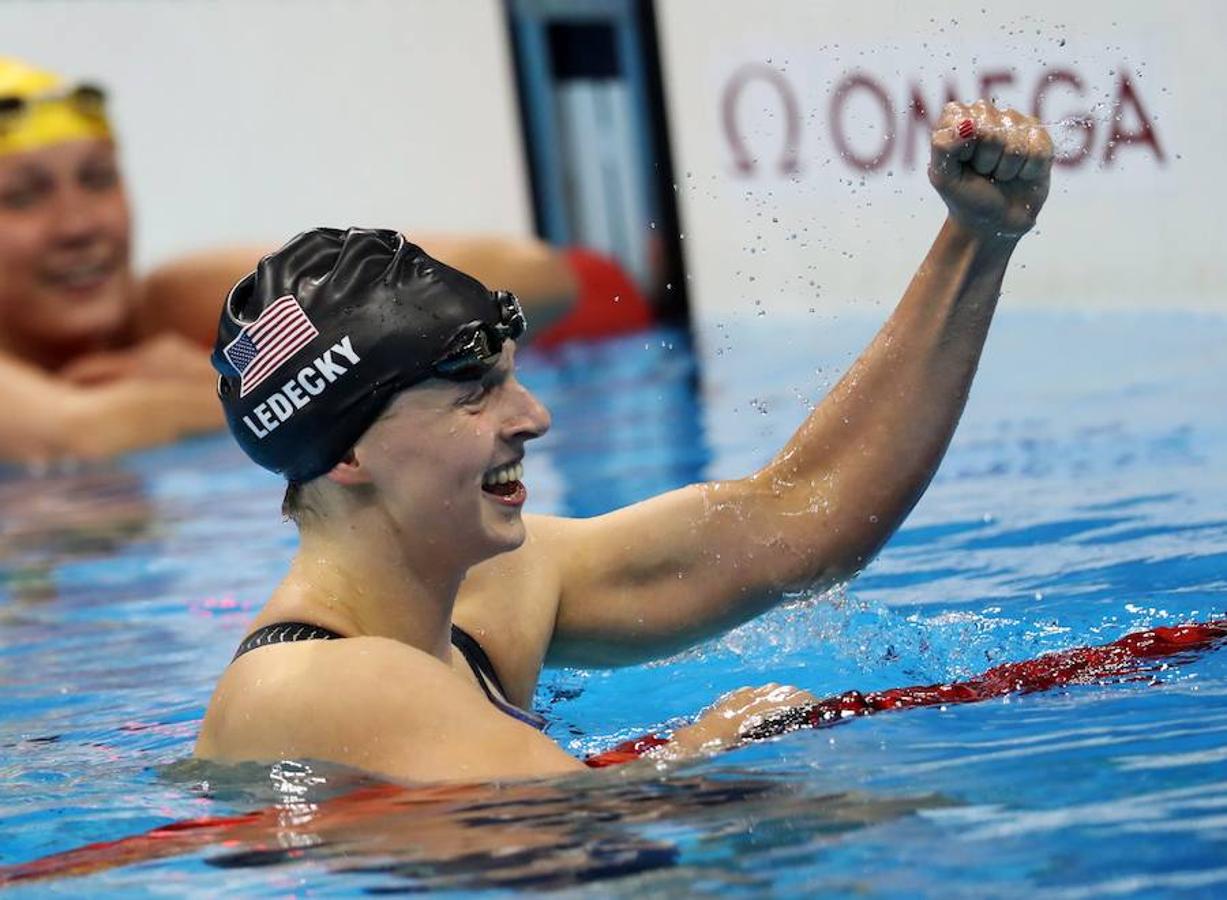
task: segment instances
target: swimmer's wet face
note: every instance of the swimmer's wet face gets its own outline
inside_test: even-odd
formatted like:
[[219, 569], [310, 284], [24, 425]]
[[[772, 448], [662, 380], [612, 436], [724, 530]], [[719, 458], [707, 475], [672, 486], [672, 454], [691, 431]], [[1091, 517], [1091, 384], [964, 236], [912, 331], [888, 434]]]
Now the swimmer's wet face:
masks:
[[114, 336], [131, 315], [132, 291], [129, 207], [113, 144], [107, 139], [85, 139], [20, 153], [0, 154], [0, 340], [19, 353], [89, 348]]
[[352, 459], [402, 533], [420, 535], [453, 564], [466, 566], [521, 545], [525, 536], [521, 510], [528, 493], [520, 477], [526, 442], [547, 432], [551, 420], [544, 406], [516, 378], [514, 368], [515, 343], [507, 340], [496, 364], [477, 380], [453, 381], [433, 378], [401, 392], [355, 445]]

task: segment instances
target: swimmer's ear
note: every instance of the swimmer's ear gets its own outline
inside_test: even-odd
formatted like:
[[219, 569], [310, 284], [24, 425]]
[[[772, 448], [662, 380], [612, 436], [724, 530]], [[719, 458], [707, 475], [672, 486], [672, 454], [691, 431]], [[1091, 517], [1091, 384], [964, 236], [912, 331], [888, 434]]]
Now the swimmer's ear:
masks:
[[329, 480], [339, 484], [349, 486], [369, 483], [369, 478], [366, 471], [360, 462], [352, 447], [339, 462], [325, 475]]

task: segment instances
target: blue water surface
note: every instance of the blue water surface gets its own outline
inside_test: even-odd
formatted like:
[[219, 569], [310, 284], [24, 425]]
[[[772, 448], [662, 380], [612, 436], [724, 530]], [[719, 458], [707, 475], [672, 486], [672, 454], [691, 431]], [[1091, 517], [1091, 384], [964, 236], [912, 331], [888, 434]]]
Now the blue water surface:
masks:
[[[355, 785], [354, 775], [308, 764], [229, 769], [185, 763], [209, 693], [254, 612], [282, 575], [297, 539], [279, 517], [280, 485], [219, 436], [133, 455], [112, 465], [0, 478], [0, 866], [18, 864], [189, 818], [230, 815], [275, 804], [279, 825], [258, 842], [207, 843], [158, 858], [145, 849], [96, 853], [77, 871], [15, 886], [15, 895], [352, 894], [447, 889], [469, 893], [542, 886], [575, 895], [838, 894], [977, 896], [1222, 896], [1227, 893], [1227, 648], [1133, 678], [960, 706], [884, 714], [766, 742], [687, 766], [603, 771], [565, 784], [424, 799], [324, 827], [315, 802]], [[579, 756], [691, 715], [727, 689], [776, 680], [823, 694], [950, 680], [1048, 651], [1108, 641], [1145, 627], [1227, 616], [1227, 319], [1190, 313], [1004, 313], [995, 325], [963, 422], [929, 491], [877, 560], [846, 589], [789, 598], [775, 612], [676, 658], [625, 670], [547, 670], [536, 699], [554, 738]], [[533, 511], [589, 516], [701, 478], [744, 476], [768, 460], [880, 324], [862, 316], [770, 316], [708, 324], [694, 336], [668, 329], [522, 359], [522, 377], [554, 411], [554, 431], [532, 448], [526, 467]]]

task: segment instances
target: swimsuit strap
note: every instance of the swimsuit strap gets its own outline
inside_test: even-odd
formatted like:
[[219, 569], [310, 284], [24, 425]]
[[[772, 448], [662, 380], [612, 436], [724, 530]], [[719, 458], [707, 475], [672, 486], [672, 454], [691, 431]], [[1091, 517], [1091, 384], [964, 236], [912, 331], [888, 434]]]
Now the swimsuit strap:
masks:
[[[507, 714], [538, 730], [544, 730], [548, 723], [544, 717], [532, 711], [519, 708], [505, 699], [506, 693], [488, 656], [477, 640], [457, 625], [453, 624], [451, 631], [452, 642], [460, 651], [474, 673], [479, 684], [491, 703]], [[497, 692], [491, 690], [490, 683], [492, 683]]]
[[[492, 682], [499, 694], [505, 697], [506, 692], [487, 654], [476, 639], [457, 625], [451, 624], [451, 641], [461, 652], [480, 681], [485, 688], [487, 679]], [[487, 688], [486, 693], [490, 693]]]
[[343, 636], [324, 627], [299, 622], [281, 622], [263, 627], [247, 636], [238, 647], [232, 661], [252, 650], [271, 644], [309, 640], [329, 640], [338, 639]]

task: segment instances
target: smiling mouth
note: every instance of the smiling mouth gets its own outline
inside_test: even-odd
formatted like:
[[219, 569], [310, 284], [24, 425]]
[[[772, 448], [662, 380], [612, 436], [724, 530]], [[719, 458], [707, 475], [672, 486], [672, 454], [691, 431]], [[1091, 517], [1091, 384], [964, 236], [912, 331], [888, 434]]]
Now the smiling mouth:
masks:
[[520, 461], [493, 468], [484, 475], [482, 487], [482, 491], [501, 497], [511, 497], [524, 489], [521, 480], [523, 476], [523, 466]]
[[54, 270], [45, 270], [42, 274], [43, 281], [55, 288], [77, 291], [92, 289], [105, 282], [117, 268], [115, 261], [109, 258], [101, 261], [78, 265], [61, 267]]

